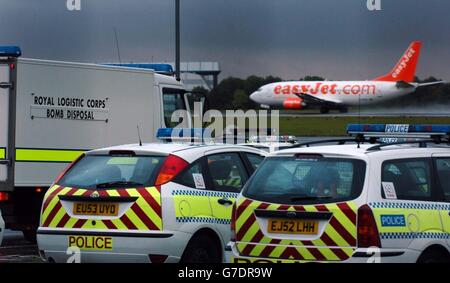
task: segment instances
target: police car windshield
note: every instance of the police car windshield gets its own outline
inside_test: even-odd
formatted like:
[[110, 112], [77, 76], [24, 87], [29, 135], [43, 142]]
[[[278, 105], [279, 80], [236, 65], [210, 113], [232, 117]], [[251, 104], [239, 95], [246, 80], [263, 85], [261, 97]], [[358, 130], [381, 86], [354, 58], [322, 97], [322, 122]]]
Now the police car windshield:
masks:
[[74, 165], [58, 183], [61, 186], [70, 187], [103, 189], [123, 187], [153, 186], [160, 168], [165, 158], [161, 156], [105, 156], [87, 155]]
[[266, 158], [244, 189], [243, 193], [246, 197], [257, 200], [275, 203], [292, 204], [326, 203], [350, 200], [358, 197], [361, 193], [364, 181], [366, 164], [363, 160], [350, 159], [324, 158], [320, 157], [316, 158], [276, 157]]

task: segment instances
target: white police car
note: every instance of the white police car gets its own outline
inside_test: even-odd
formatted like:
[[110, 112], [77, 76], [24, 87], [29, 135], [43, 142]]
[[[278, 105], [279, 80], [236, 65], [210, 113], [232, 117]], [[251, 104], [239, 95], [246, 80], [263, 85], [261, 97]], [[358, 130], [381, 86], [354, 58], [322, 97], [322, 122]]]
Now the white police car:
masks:
[[[358, 138], [341, 140], [339, 145], [326, 145], [329, 141], [322, 141], [325, 145], [311, 143], [302, 144], [295, 148], [276, 152], [269, 155], [247, 183], [236, 202], [231, 224], [232, 240], [227, 248], [228, 262], [241, 263], [285, 262], [450, 262], [450, 126], [444, 125], [349, 125], [348, 132]], [[380, 137], [391, 139], [389, 143], [379, 143], [375, 140]], [[395, 141], [399, 137], [409, 141]]]
[[89, 151], [83, 155], [73, 163], [55, 180], [54, 184], [47, 192], [43, 201], [40, 226], [37, 233], [38, 246], [42, 257], [48, 261], [65, 262], [179, 262], [221, 262], [224, 256], [223, 249], [229, 240], [231, 209], [237, 195], [258, 164], [264, 159], [265, 153], [248, 147], [232, 145], [220, 145], [155, 143], [151, 144], [118, 146]]

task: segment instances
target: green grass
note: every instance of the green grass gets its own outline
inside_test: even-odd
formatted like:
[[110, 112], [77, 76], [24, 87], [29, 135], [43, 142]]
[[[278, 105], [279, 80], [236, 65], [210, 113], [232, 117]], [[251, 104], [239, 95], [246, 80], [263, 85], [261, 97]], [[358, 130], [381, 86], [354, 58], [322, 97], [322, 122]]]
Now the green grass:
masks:
[[362, 118], [354, 117], [280, 117], [280, 133], [283, 135], [308, 136], [345, 136], [347, 124], [359, 122], [369, 124], [446, 124], [450, 124], [450, 117], [369, 117], [360, 117]]

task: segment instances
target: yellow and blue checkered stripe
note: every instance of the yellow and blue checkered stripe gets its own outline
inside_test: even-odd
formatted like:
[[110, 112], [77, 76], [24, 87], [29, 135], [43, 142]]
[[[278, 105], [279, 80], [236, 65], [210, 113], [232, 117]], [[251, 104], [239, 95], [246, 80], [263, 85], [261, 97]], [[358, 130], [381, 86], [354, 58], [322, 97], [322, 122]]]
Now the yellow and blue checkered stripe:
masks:
[[226, 219], [210, 217], [176, 217], [177, 222], [186, 223], [203, 223], [218, 224], [222, 224], [227, 225], [231, 223], [230, 219]]
[[215, 191], [201, 190], [200, 189], [186, 190], [181, 189], [179, 190], [173, 190], [172, 193], [173, 196], [187, 196], [208, 197], [212, 197], [231, 198], [236, 198], [238, 195], [238, 193], [228, 192]]
[[378, 208], [399, 209], [410, 209], [431, 210], [450, 210], [450, 204], [436, 203], [426, 203], [420, 202], [422, 203], [406, 202], [372, 202], [374, 203], [369, 203], [370, 208]]
[[387, 232], [385, 233], [380, 233], [381, 240], [382, 239], [450, 239], [450, 234], [448, 233], [434, 232], [403, 232], [405, 233], [399, 232]]

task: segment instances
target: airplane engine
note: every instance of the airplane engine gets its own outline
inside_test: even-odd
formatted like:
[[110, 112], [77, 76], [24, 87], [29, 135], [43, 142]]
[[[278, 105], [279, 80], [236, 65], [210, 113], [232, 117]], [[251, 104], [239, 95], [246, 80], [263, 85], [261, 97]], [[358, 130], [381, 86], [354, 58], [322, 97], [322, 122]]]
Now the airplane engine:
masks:
[[298, 98], [287, 98], [283, 103], [283, 107], [286, 109], [300, 109], [305, 106], [305, 104], [302, 99]]

